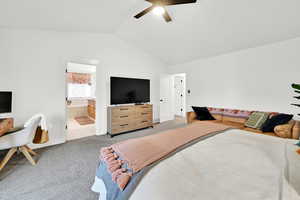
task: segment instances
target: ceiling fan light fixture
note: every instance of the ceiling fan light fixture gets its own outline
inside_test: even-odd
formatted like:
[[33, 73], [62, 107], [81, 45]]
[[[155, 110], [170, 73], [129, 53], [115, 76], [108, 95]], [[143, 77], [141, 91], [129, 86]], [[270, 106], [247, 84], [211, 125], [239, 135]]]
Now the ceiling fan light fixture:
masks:
[[144, 0], [152, 4], [151, 6], [143, 10], [134, 16], [134, 18], [138, 19], [151, 12], [155, 15], [162, 16], [166, 22], [171, 22], [172, 20], [171, 16], [169, 14], [165, 8], [166, 6], [170, 6], [184, 4], [188, 4], [195, 3], [198, 1], [196, 0]]
[[155, 6], [152, 11], [155, 15], [160, 16], [162, 16], [166, 11], [164, 7], [160, 6]]

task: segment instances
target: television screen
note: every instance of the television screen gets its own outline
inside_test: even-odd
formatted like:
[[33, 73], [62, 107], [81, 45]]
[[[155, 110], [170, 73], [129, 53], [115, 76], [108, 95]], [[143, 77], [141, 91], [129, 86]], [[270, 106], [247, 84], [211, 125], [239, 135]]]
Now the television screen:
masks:
[[150, 102], [150, 80], [144, 79], [123, 78], [119, 77], [111, 77], [111, 104], [119, 104], [140, 103], [145, 103]]
[[11, 112], [12, 102], [12, 92], [0, 92], [0, 113], [9, 113]]

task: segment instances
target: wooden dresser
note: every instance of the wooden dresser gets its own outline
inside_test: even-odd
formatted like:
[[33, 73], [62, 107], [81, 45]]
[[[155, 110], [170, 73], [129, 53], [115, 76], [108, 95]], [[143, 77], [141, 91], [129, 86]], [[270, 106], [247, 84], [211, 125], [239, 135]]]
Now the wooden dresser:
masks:
[[108, 107], [108, 134], [112, 136], [126, 132], [132, 131], [144, 128], [153, 127], [153, 106], [149, 104], [145, 104], [143, 105], [138, 105], [116, 106], [112, 106]]

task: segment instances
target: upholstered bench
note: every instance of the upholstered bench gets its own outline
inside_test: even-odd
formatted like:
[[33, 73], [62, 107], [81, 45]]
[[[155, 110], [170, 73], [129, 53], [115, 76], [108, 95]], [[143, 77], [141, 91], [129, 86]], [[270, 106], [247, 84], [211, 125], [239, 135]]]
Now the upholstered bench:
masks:
[[[226, 110], [224, 109], [219, 109], [219, 111], [215, 109], [212, 113], [213, 117], [217, 120], [213, 120], [210, 122], [216, 123], [220, 123], [228, 125], [238, 129], [244, 130], [259, 134], [263, 134], [273, 136], [279, 137], [283, 138], [298, 139], [300, 138], [300, 121], [292, 120], [288, 123], [283, 125], [279, 125], [275, 127], [274, 132], [263, 132], [257, 129], [246, 127], [245, 127], [244, 123], [246, 120], [246, 118], [243, 119], [238, 117], [230, 116], [232, 117], [225, 116], [223, 115], [221, 110]], [[188, 112], [187, 115], [187, 122], [190, 123], [197, 121], [197, 117], [195, 112]], [[248, 111], [242, 111], [244, 113]], [[208, 109], [212, 110], [211, 108]]]

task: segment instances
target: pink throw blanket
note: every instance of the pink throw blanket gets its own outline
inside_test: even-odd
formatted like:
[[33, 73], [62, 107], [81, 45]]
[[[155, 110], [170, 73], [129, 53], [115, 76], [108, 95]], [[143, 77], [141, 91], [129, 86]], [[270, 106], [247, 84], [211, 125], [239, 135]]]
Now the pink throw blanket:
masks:
[[[147, 166], [163, 158], [169, 154], [175, 151], [180, 147], [194, 140], [207, 135], [212, 134], [226, 130], [232, 127], [215, 123], [200, 121], [185, 127], [167, 131], [161, 133], [140, 138], [132, 139], [128, 140], [118, 143], [112, 145], [112, 146], [101, 149], [101, 158], [107, 165], [107, 167], [112, 176], [113, 181], [117, 183], [121, 190], [124, 190], [132, 175], [132, 173], [127, 172], [127, 170], [121, 167], [126, 162], [131, 170], [135, 173]], [[122, 159], [123, 160], [118, 159], [118, 154]]]

